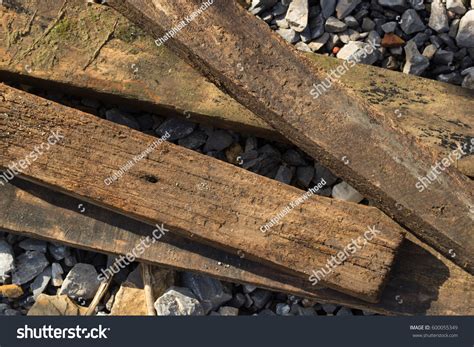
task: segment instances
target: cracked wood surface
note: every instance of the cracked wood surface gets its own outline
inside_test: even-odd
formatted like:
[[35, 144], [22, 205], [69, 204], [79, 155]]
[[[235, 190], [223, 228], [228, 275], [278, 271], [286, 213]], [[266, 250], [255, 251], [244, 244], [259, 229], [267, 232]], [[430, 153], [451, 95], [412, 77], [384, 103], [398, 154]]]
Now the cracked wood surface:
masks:
[[[60, 22], [56, 20], [61, 13], [62, 1], [25, 0], [21, 4], [0, 6], [0, 78], [19, 81], [49, 89], [55, 88], [59, 90], [104, 100], [150, 111], [189, 117], [193, 120], [273, 139], [283, 139], [274, 129], [221, 91], [164, 46], [157, 47], [149, 36], [116, 12], [104, 6], [87, 4], [82, 0], [67, 0]], [[438, 158], [444, 157], [459, 146], [469, 146], [474, 136], [472, 99], [474, 92], [460, 87], [370, 66], [358, 65], [348, 71], [341, 79], [341, 83], [361, 97], [366, 99], [376, 108], [387, 114], [391, 114], [397, 126], [416, 137], [421, 143], [436, 152]], [[341, 60], [316, 54], [308, 54], [316, 66], [327, 72], [341, 64]], [[474, 150], [454, 164], [465, 174], [474, 178]], [[29, 48], [38, 38], [42, 38], [33, 48]], [[113, 24], [118, 21], [116, 31]], [[50, 28], [47, 36], [43, 34]]]
[[[306, 280], [277, 271], [272, 268], [247, 260], [245, 253], [231, 254], [168, 233], [157, 242], [150, 245], [142, 254], [138, 254], [138, 261], [186, 271], [197, 272], [230, 282], [249, 284], [275, 291], [288, 293], [317, 300], [319, 302], [333, 303], [389, 315], [474, 315], [473, 291], [474, 281], [473, 277], [409, 234], [400, 249], [398, 260], [395, 264], [379, 303], [372, 304], [329, 289], [311, 286]], [[139, 244], [143, 238], [150, 235], [153, 230], [151, 226], [98, 207], [19, 179], [15, 180], [1, 188], [2, 196], [0, 200], [0, 230], [42, 239], [92, 251], [113, 254], [126, 254]]]
[[[313, 64], [303, 55], [278, 36], [264, 23], [233, 2], [217, 0], [169, 40], [166, 45], [242, 104], [307, 153], [347, 181], [379, 208], [411, 231], [422, 240], [459, 265], [472, 273], [474, 269], [472, 254], [474, 254], [474, 184], [452, 166], [445, 169], [433, 183], [420, 192], [416, 186], [419, 178], [428, 174], [438, 159], [436, 153], [396, 126], [393, 115], [377, 109], [371, 103], [336, 81], [320, 98], [313, 98], [310, 92], [312, 85], [326, 78], [326, 72]], [[167, 1], [163, 0], [111, 0], [107, 3], [157, 39], [161, 37], [202, 5], [200, 0]], [[453, 251], [457, 257], [449, 257]]]
[[[55, 131], [59, 132], [64, 138], [42, 154], [21, 173], [22, 177], [83, 199], [150, 224], [163, 223], [174, 232], [194, 240], [235, 252], [244, 251], [250, 259], [257, 260], [306, 279], [315, 271], [325, 267], [327, 260], [341, 251], [354, 239], [358, 240], [358, 251], [321, 280], [324, 285], [369, 301], [377, 301], [403, 238], [403, 229], [376, 208], [315, 196], [296, 207], [277, 225], [264, 233], [259, 229], [291, 202], [300, 197], [300, 190], [238, 168], [232, 165], [167, 142], [162, 143], [141, 160], [135, 160], [156, 138], [85, 113], [0, 84], [0, 167], [7, 168], [10, 164], [27, 157]], [[108, 186], [103, 181], [124, 166], [128, 166], [121, 178]], [[374, 227], [381, 232], [364, 245], [362, 241], [369, 227]]]

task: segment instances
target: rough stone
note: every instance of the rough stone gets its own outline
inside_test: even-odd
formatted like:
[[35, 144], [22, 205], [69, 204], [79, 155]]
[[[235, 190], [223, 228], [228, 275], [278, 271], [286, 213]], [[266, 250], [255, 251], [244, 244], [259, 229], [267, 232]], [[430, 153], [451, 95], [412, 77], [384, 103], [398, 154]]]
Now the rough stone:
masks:
[[309, 43], [308, 46], [313, 52], [316, 52], [322, 48], [327, 42], [330, 36], [329, 33], [324, 33], [323, 35]]
[[87, 308], [79, 306], [70, 299], [65, 295], [51, 296], [44, 294], [40, 294], [36, 300], [35, 304], [31, 308], [28, 312], [27, 316], [77, 316], [84, 315], [87, 310]]
[[230, 134], [230, 133], [224, 130], [216, 130], [211, 133], [211, 134], [207, 140], [206, 145], [205, 143], [204, 150], [205, 152], [212, 151], [221, 151], [230, 146], [233, 142], [233, 138]]
[[300, 41], [300, 36], [296, 31], [292, 29], [287, 29], [281, 28], [275, 31], [288, 42], [292, 44], [296, 43], [296, 42]]
[[378, 4], [384, 7], [386, 7], [396, 11], [400, 12], [404, 11], [407, 7], [407, 4], [405, 0], [378, 0]]
[[238, 316], [239, 312], [239, 309], [234, 307], [226, 306], [224, 306], [219, 308], [218, 313], [222, 316]]
[[60, 287], [61, 286], [63, 282], [62, 275], [64, 272], [60, 264], [58, 263], [54, 263], [53, 262], [51, 271], [52, 273], [52, 282], [51, 280], [52, 285], [56, 287]]
[[143, 316], [147, 315], [147, 310], [145, 294], [143, 288], [139, 288], [129, 287], [126, 283], [120, 287], [117, 293], [116, 293], [111, 311], [111, 316]]
[[205, 314], [216, 309], [224, 303], [232, 299], [232, 295], [225, 292], [221, 282], [215, 279], [206, 276], [185, 272], [182, 276], [182, 281], [183, 285], [192, 291], [201, 304]]
[[204, 315], [204, 309], [189, 288], [182, 288], [173, 286], [166, 291], [162, 296], [157, 299], [154, 306], [157, 312], [158, 316], [195, 316]]
[[28, 251], [37, 251], [42, 253], [46, 253], [47, 251], [47, 244], [45, 241], [33, 239], [28, 238], [22, 241], [18, 244], [21, 249]]
[[440, 0], [433, 0], [431, 7], [431, 13], [429, 19], [428, 26], [439, 33], [445, 32], [449, 31], [449, 23], [447, 14], [445, 6]]
[[446, 0], [446, 6], [447, 10], [451, 11], [457, 14], [462, 15], [467, 11], [465, 6], [464, 5], [462, 0]]
[[51, 243], [49, 244], [48, 245], [48, 250], [52, 257], [57, 261], [59, 261], [69, 256], [70, 254], [70, 250], [67, 246], [56, 244]]
[[107, 120], [132, 128], [136, 130], [140, 130], [140, 126], [136, 119], [132, 116], [120, 110], [120, 109], [115, 108], [113, 109], [107, 110], [105, 114]]
[[336, 6], [336, 14], [337, 18], [342, 19], [351, 13], [361, 2], [361, 0], [338, 0], [338, 2]]
[[308, 187], [314, 176], [314, 168], [311, 166], [299, 166], [301, 167], [297, 167], [296, 174], [296, 183], [300, 186], [306, 188]]
[[326, 21], [325, 26], [325, 30], [330, 33], [338, 33], [343, 31], [347, 29], [347, 24], [341, 21], [334, 17], [329, 17]]
[[257, 310], [259, 310], [263, 308], [271, 298], [272, 294], [271, 292], [263, 289], [256, 289], [255, 291], [250, 294], [250, 296], [253, 300], [253, 304]]
[[459, 47], [474, 48], [474, 10], [470, 10], [460, 19], [459, 27], [456, 38], [456, 41]]
[[194, 131], [189, 135], [181, 139], [179, 139], [178, 144], [181, 146], [194, 150], [200, 147], [205, 144], [208, 136], [201, 130], [197, 129], [199, 130]]
[[359, 63], [366, 64], [370, 65], [376, 62], [378, 58], [378, 54], [377, 53], [370, 44], [363, 42], [355, 41], [351, 41], [343, 47], [337, 54], [337, 58], [346, 60], [350, 58]]
[[401, 28], [406, 34], [411, 35], [411, 34], [423, 31], [426, 27], [416, 11], [416, 10], [412, 9], [408, 9], [403, 13], [400, 26]]
[[320, 0], [321, 10], [323, 17], [327, 19], [328, 18], [334, 14], [336, 6], [337, 0]]
[[275, 180], [277, 180], [282, 183], [286, 184], [290, 184], [293, 176], [293, 170], [289, 167], [285, 165], [281, 165], [278, 169], [277, 173], [275, 177]]
[[286, 19], [291, 28], [297, 32], [301, 32], [307, 27], [308, 23], [309, 7], [308, 0], [293, 0], [290, 4], [286, 15]]
[[21, 297], [24, 293], [22, 287], [18, 285], [12, 284], [8, 284], [6, 285], [0, 285], [0, 298], [5, 297], [11, 299], [15, 299]]
[[31, 292], [33, 293], [33, 298], [35, 299], [41, 294], [42, 294], [48, 285], [51, 279], [52, 275], [51, 266], [48, 266], [42, 273], [38, 275], [30, 285]]
[[50, 264], [43, 253], [35, 251], [28, 251], [18, 256], [15, 269], [12, 274], [12, 282], [15, 284], [21, 285], [28, 282], [32, 280], [37, 276]]
[[403, 68], [403, 72], [407, 74], [420, 75], [429, 67], [429, 59], [419, 53], [418, 49], [414, 41], [409, 41], [405, 46], [405, 50], [406, 60], [405, 64]]
[[74, 299], [81, 298], [84, 300], [92, 299], [99, 288], [101, 282], [98, 278], [98, 274], [95, 268], [91, 264], [78, 263], [71, 269], [64, 280], [59, 292], [60, 295], [64, 294]]
[[0, 240], [0, 283], [4, 283], [7, 278], [9, 278], [9, 274], [14, 268], [14, 262], [15, 260], [13, 251], [11, 247], [6, 241], [2, 240]]
[[158, 127], [155, 131], [158, 136], [163, 137], [168, 131], [169, 135], [168, 141], [173, 141], [181, 139], [189, 135], [195, 130], [196, 124], [182, 119], [174, 118], [169, 118]]
[[363, 196], [347, 183], [345, 182], [341, 182], [333, 187], [332, 194], [332, 196], [336, 199], [353, 202], [358, 203], [363, 200]]

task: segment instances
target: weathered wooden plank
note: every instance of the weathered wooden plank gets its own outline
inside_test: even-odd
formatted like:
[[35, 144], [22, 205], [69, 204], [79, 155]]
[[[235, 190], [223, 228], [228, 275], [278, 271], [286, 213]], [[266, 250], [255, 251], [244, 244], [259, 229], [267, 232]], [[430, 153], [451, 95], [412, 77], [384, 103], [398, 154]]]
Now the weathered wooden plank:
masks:
[[[166, 142], [155, 144], [156, 138], [0, 84], [0, 129], [2, 137], [0, 143], [0, 167], [6, 168], [24, 158], [34, 159], [30, 156], [56, 129], [64, 138], [42, 154], [21, 171], [21, 175], [35, 182], [52, 187], [151, 224], [161, 222], [175, 232], [187, 237], [235, 252], [244, 251], [248, 256], [305, 278], [325, 266], [328, 258], [343, 250], [360, 236], [357, 255], [345, 261], [324, 278], [324, 285], [367, 300], [377, 300], [402, 239], [403, 230], [387, 216], [374, 208], [317, 196], [295, 205], [274, 228], [261, 230], [263, 226], [282, 210], [301, 197], [301, 191], [201, 154]], [[382, 232], [375, 237], [369, 235], [369, 243], [362, 243], [368, 229], [373, 226]], [[108, 178], [117, 172], [121, 172], [118, 180], [108, 185]]]
[[[176, 269], [201, 273], [231, 282], [249, 284], [276, 291], [290, 293], [324, 302], [335, 303], [389, 315], [470, 315], [474, 314], [473, 295], [474, 278], [433, 250], [411, 236], [401, 246], [399, 258], [378, 304], [371, 304], [325, 288], [311, 286], [309, 282], [286, 274], [246, 259], [245, 253], [233, 254], [220, 251], [171, 234], [166, 234], [160, 241], [150, 245], [142, 254], [138, 253], [138, 260]], [[147, 236], [152, 233], [153, 227], [148, 225], [90, 204], [85, 204], [81, 201], [22, 180], [16, 179], [2, 188], [2, 199], [0, 199], [0, 229], [84, 249], [111, 254], [127, 254]]]
[[[149, 111], [186, 116], [194, 120], [274, 139], [283, 139], [272, 128], [234, 100], [222, 92], [164, 46], [157, 47], [152, 39], [119, 14], [107, 7], [95, 5], [88, 6], [81, 0], [69, 0], [65, 7], [64, 15], [51, 32], [23, 57], [32, 44], [56, 18], [62, 5], [61, 1], [51, 3], [37, 0], [22, 1], [22, 7], [0, 7], [0, 78], [12, 80], [84, 95], [142, 108]], [[357, 65], [348, 71], [341, 79], [345, 86], [361, 97], [368, 99], [375, 108], [396, 118], [396, 126], [413, 135], [424, 145], [438, 153], [438, 159], [446, 156], [459, 145], [468, 145], [474, 136], [472, 121], [474, 117], [474, 109], [471, 105], [474, 92], [452, 85], [407, 75], [371, 66]], [[308, 54], [317, 67], [327, 72], [341, 64], [340, 60], [315, 54]], [[467, 164], [474, 156], [470, 154], [455, 164], [462, 173], [474, 177], [474, 166]], [[103, 45], [98, 56], [86, 69], [82, 69], [115, 26], [116, 20], [118, 24], [110, 40]]]
[[[446, 157], [448, 165], [443, 162], [443, 171], [436, 175], [436, 181], [419, 192], [420, 178], [427, 175], [438, 163], [434, 153], [416, 142], [415, 138], [394, 127], [397, 116], [378, 111], [366, 100], [359, 97], [336, 80], [320, 97], [313, 97], [312, 86], [327, 78], [326, 74], [269, 29], [266, 24], [255, 18], [237, 4], [224, 1], [216, 1], [197, 16], [192, 15], [204, 4], [198, 0], [164, 1], [123, 0], [106, 2], [158, 39], [174, 28], [182, 28], [176, 35], [169, 35], [166, 44], [180, 56], [193, 63], [195, 67], [250, 110], [263, 119], [300, 148], [354, 186], [377, 206], [447, 257], [454, 251], [458, 256], [452, 260], [472, 273], [474, 269], [472, 255], [474, 251], [474, 212], [474, 188], [469, 179], [458, 172]], [[190, 15], [194, 18], [185, 25], [181, 25]]]

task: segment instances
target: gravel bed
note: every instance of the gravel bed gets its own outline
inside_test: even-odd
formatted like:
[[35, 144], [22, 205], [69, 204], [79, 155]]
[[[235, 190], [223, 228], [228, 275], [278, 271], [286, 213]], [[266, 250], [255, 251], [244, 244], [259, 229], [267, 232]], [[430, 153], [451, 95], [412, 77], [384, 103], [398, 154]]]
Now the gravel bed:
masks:
[[301, 51], [318, 53], [344, 59], [360, 54], [367, 44], [372, 44], [378, 48], [360, 62], [410, 74], [417, 75], [456, 85], [461, 85], [466, 88], [474, 89], [474, 0], [467, 1], [461, 0], [373, 0], [369, 1], [353, 0], [252, 0], [249, 10], [267, 23], [271, 28]]

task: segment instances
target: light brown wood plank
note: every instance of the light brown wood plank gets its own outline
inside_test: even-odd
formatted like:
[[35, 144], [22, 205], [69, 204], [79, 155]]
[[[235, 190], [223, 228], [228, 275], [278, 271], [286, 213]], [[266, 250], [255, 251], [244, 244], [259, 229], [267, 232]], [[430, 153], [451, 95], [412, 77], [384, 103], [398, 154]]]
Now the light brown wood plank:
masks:
[[[317, 99], [310, 93], [313, 85], [327, 78], [326, 73], [313, 65], [306, 56], [301, 54], [270, 30], [267, 25], [233, 2], [216, 1], [165, 43], [180, 56], [186, 59], [217, 85], [307, 153], [347, 181], [373, 202], [372, 203], [447, 257], [454, 251], [458, 257], [449, 258], [473, 274], [474, 234], [474, 184], [451, 165], [436, 176], [436, 181], [419, 192], [420, 177], [426, 176], [438, 160], [436, 154], [417, 142], [416, 138], [395, 127], [397, 117], [374, 108], [371, 101], [360, 97], [337, 81]], [[110, 0], [109, 4], [157, 39], [163, 36], [200, 8], [203, 3], [198, 0], [182, 0], [178, 1]]]
[[[278, 224], [264, 233], [260, 229], [281, 210], [301, 196], [301, 191], [212, 158], [172, 144], [165, 141], [141, 160], [132, 163], [122, 177], [111, 185], [106, 185], [104, 181], [138, 155], [147, 149], [156, 138], [0, 84], [0, 113], [7, 114], [0, 118], [0, 167], [6, 168], [12, 163], [29, 156], [32, 150], [46, 141], [53, 131], [59, 131], [64, 138], [24, 169], [21, 176], [151, 224], [162, 223], [178, 234], [234, 252], [243, 251], [252, 258], [306, 278], [326, 265], [327, 260], [344, 249], [355, 239], [360, 238], [357, 252], [324, 278], [325, 285], [373, 302], [379, 297], [402, 239], [403, 229], [375, 208], [315, 196], [295, 208]], [[381, 232], [363, 245], [364, 235], [372, 226]]]
[[[33, 43], [56, 18], [62, 5], [62, 1], [49, 2], [34, 0], [24, 0], [21, 7], [0, 7], [0, 78], [76, 94], [155, 112], [189, 117], [193, 120], [273, 139], [284, 140], [273, 128], [220, 90], [164, 46], [157, 47], [152, 38], [112, 9], [97, 5], [87, 5], [81, 0], [69, 0], [66, 5], [63, 18], [48, 35], [23, 57]], [[393, 116], [397, 127], [416, 137], [420, 143], [434, 151], [440, 159], [448, 154], [459, 145], [468, 145], [474, 136], [472, 100], [474, 96], [474, 91], [452, 85], [375, 67], [357, 64], [340, 79], [345, 86], [361, 97], [369, 100], [374, 108]], [[341, 60], [316, 54], [308, 54], [315, 66], [327, 73], [341, 64]], [[95, 50], [114, 27], [116, 20], [118, 24], [110, 40], [105, 43], [98, 56], [86, 69], [81, 69], [90, 59]], [[474, 157], [471, 153], [455, 165], [465, 174], [474, 177], [474, 167], [463, 162]], [[31, 21], [31, 29], [26, 29]]]
[[[244, 253], [230, 254], [168, 233], [158, 242], [153, 244], [137, 257], [139, 261], [186, 271], [198, 272], [230, 282], [249, 284], [276, 291], [289, 293], [323, 302], [334, 303], [390, 315], [470, 315], [474, 314], [473, 295], [474, 277], [447, 260], [438, 253], [411, 236], [402, 244], [399, 257], [384, 291], [380, 303], [374, 305], [329, 289], [312, 287], [306, 280], [279, 272], [271, 268], [248, 260]], [[111, 254], [127, 254], [147, 236], [152, 232], [153, 227], [98, 207], [16, 178], [13, 183], [2, 187], [2, 199], [0, 199], [0, 229], [27, 236], [66, 244], [74, 247]]]

